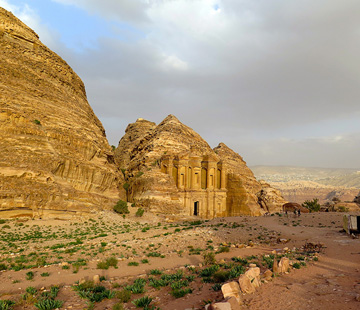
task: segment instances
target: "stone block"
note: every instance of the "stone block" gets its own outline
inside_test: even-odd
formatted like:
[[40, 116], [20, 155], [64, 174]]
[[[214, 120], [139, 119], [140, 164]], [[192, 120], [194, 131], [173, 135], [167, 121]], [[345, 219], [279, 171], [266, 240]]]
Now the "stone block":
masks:
[[240, 288], [243, 293], [247, 293], [248, 294], [253, 293], [255, 292], [255, 288], [252, 284], [250, 278], [244, 274], [239, 277], [239, 284]]
[[290, 263], [288, 258], [286, 257], [282, 257], [279, 263], [278, 270], [279, 273], [283, 273], [288, 272], [289, 268], [289, 263]]
[[235, 297], [239, 304], [243, 303], [242, 302], [241, 297], [241, 292], [239, 284], [237, 282], [233, 281], [234, 282], [225, 283], [227, 284], [222, 285], [221, 290], [223, 294], [224, 298], [231, 297]]

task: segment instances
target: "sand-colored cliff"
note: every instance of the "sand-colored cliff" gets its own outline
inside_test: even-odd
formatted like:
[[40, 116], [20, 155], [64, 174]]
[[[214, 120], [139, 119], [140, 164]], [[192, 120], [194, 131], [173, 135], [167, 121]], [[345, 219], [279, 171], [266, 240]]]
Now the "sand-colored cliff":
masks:
[[29, 28], [12, 14], [0, 7], [0, 173], [0, 207], [2, 217], [24, 215], [39, 217], [61, 214], [74, 214], [111, 207], [123, 193], [118, 190], [121, 175], [114, 164], [112, 151], [107, 142], [104, 129], [87, 102], [84, 84], [65, 61], [41, 43], [36, 33]]
[[118, 165], [124, 171], [129, 186], [128, 199], [155, 212], [175, 214], [196, 215], [205, 218], [224, 216], [251, 215], [260, 215], [266, 212], [278, 211], [285, 201], [276, 190], [268, 190], [269, 186], [264, 186], [259, 183], [240, 155], [236, 153], [222, 143], [213, 150], [203, 138], [189, 127], [183, 124], [174, 115], [169, 115], [157, 126], [153, 123], [139, 118], [135, 123], [129, 125], [115, 152], [115, 158]]

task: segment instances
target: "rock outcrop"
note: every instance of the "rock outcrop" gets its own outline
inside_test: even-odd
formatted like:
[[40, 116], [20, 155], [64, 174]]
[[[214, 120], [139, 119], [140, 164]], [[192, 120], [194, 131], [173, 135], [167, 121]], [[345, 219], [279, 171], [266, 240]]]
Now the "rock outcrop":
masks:
[[[228, 188], [227, 206], [233, 216], [244, 214], [253, 215], [260, 215], [260, 212], [273, 212], [280, 211], [282, 206], [286, 202], [282, 197], [279, 191], [271, 187], [267, 183], [257, 181], [252, 171], [247, 167], [246, 163], [241, 156], [232, 150], [223, 143], [220, 143], [214, 150], [224, 163], [228, 174]], [[260, 203], [261, 209], [258, 208]]]
[[194, 130], [183, 124], [174, 115], [169, 115], [157, 126], [153, 123], [139, 118], [135, 123], [129, 125], [115, 152], [115, 161], [124, 172], [129, 185], [128, 196], [129, 200], [147, 208], [154, 212], [175, 214], [196, 215], [205, 218], [224, 216], [251, 215], [260, 215], [266, 212], [279, 211], [284, 201], [276, 190], [269, 190], [270, 186], [259, 183], [240, 155], [236, 153], [222, 143], [213, 150]]
[[71, 214], [89, 212], [94, 209], [108, 208], [124, 193], [118, 190], [121, 175], [115, 165], [112, 151], [106, 139], [104, 128], [88, 104], [84, 84], [65, 61], [41, 43], [36, 33], [24, 24], [12, 14], [0, 7], [0, 137], [0, 208], [2, 217], [23, 215], [39, 217], [54, 216], [61, 214]]

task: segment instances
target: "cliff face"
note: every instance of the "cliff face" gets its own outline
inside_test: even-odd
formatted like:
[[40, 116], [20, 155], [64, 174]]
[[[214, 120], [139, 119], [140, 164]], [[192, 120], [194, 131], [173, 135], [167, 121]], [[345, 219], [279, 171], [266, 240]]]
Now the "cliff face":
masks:
[[[257, 181], [252, 171], [247, 167], [246, 163], [241, 156], [232, 150], [223, 143], [220, 143], [214, 150], [225, 164], [225, 168], [228, 175], [227, 184], [228, 191], [227, 196], [227, 206], [232, 215], [246, 214], [251, 215], [260, 215], [262, 211], [271, 212], [280, 211], [282, 206], [286, 201], [281, 196], [280, 192], [273, 189], [266, 183], [263, 184]], [[259, 207], [260, 204], [261, 210]]]
[[129, 125], [115, 152], [117, 164], [126, 170], [126, 177], [130, 186], [129, 193], [129, 199], [156, 212], [162, 212], [175, 214], [198, 215], [206, 218], [220, 216], [256, 215], [279, 210], [284, 201], [278, 192], [268, 190], [258, 182], [239, 154], [234, 152], [222, 143], [213, 150], [204, 139], [192, 129], [184, 125], [174, 115], [169, 115], [159, 125], [140, 119]]
[[0, 209], [3, 215], [16, 216], [20, 214], [42, 217], [60, 212], [89, 212], [93, 209], [109, 208], [119, 197], [118, 185], [121, 177], [115, 165], [111, 149], [106, 139], [104, 128], [93, 112], [87, 101], [84, 84], [67, 63], [41, 43], [36, 33], [7, 11], [0, 7], [0, 137]]

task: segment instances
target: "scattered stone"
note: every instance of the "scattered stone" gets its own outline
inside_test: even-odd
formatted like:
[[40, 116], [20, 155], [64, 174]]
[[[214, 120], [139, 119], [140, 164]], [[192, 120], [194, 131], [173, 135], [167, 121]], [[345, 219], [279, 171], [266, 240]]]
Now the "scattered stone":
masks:
[[273, 267], [272, 267], [274, 275], [275, 274], [279, 273], [278, 263], [276, 258], [274, 258]]
[[99, 284], [100, 282], [100, 276], [98, 275], [94, 275], [93, 279], [94, 283], [95, 284]]
[[279, 263], [279, 270], [278, 268], [279, 273], [284, 273], [288, 272], [289, 268], [289, 259], [286, 257], [282, 257]]
[[223, 294], [224, 298], [231, 297], [235, 297], [238, 303], [241, 304], [242, 304], [240, 287], [238, 283], [234, 281], [232, 282], [227, 283], [223, 285], [222, 284], [221, 290]]
[[266, 281], [270, 281], [272, 278], [273, 272], [270, 270], [268, 269], [264, 272], [263, 276]]
[[242, 292], [248, 294], [254, 293], [255, 292], [255, 288], [252, 284], [250, 279], [244, 274], [239, 277], [239, 284]]

